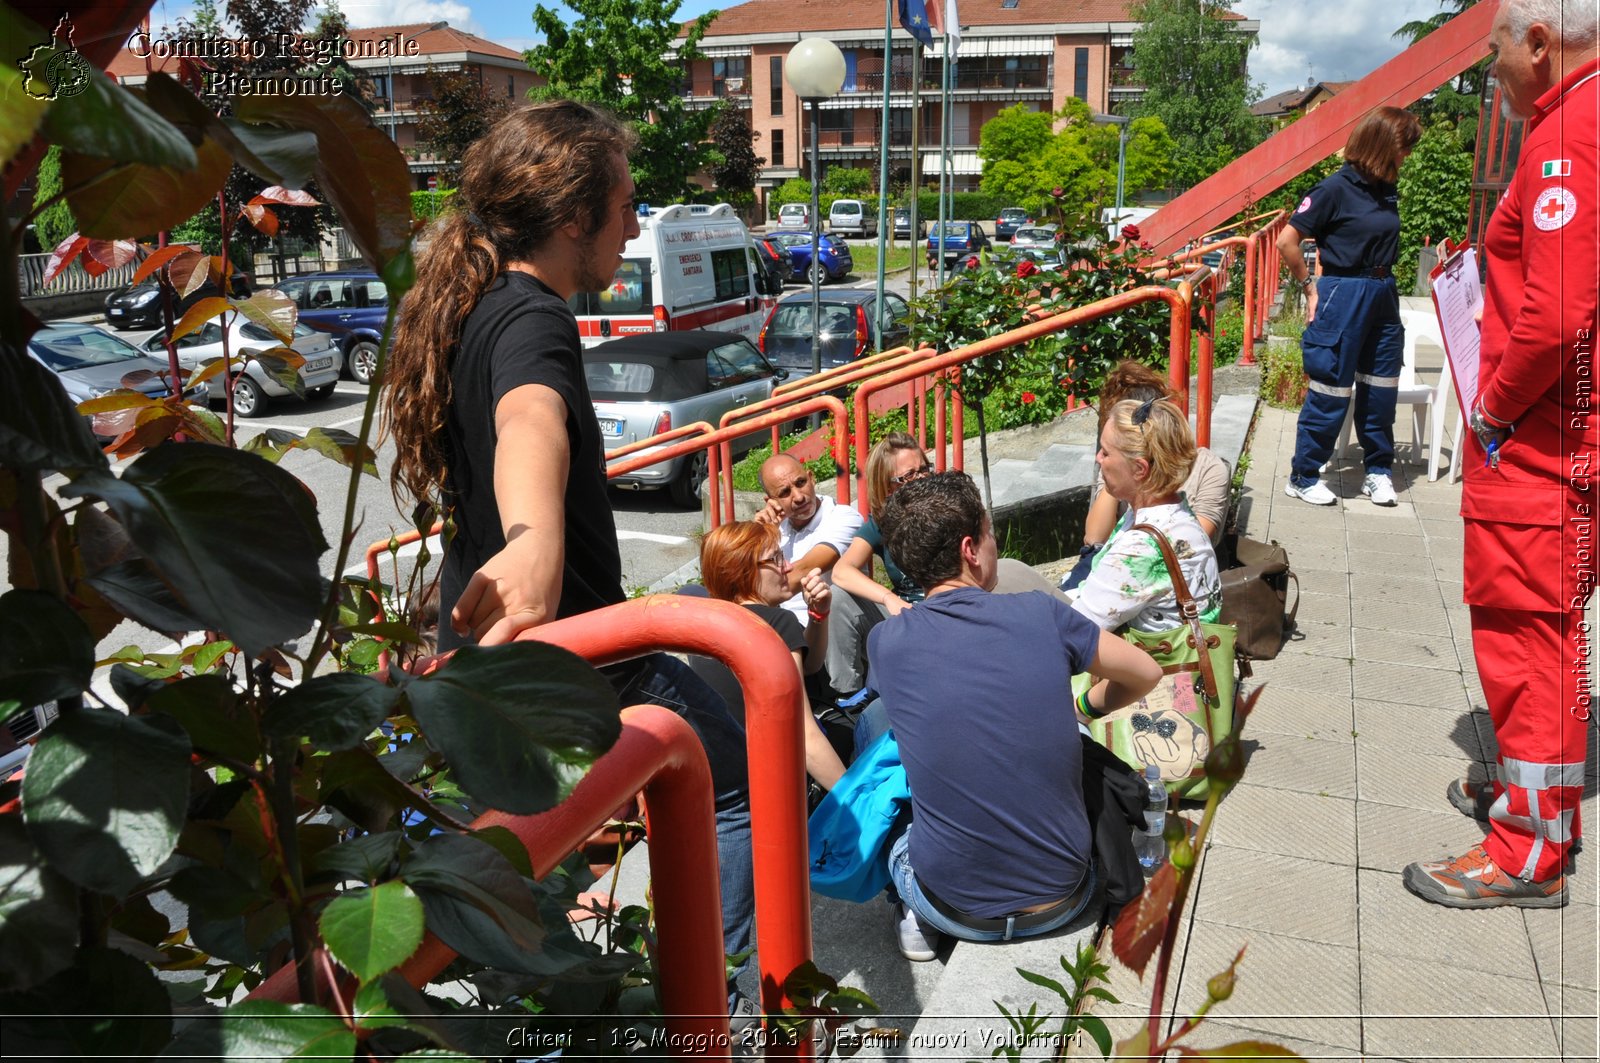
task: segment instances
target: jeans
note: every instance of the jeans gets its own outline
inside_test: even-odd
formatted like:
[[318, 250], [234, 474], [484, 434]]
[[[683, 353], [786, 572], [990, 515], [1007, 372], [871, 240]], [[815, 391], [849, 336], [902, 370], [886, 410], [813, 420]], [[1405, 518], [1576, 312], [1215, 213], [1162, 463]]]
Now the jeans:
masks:
[[891, 729], [888, 714], [881, 697], [873, 699], [858, 716], [854, 733], [854, 755], [851, 759], [852, 762], [880, 736]]
[[1072, 921], [1084, 910], [1097, 888], [1092, 862], [1088, 870], [1078, 904], [1041, 924], [1027, 929], [979, 931], [955, 922], [944, 915], [931, 903], [918, 885], [909, 857], [909, 839], [914, 823], [892, 845], [889, 860], [891, 881], [900, 898], [917, 916], [922, 923], [959, 940], [975, 942], [995, 942], [1008, 941], [1014, 938], [1039, 936], [1058, 929]]

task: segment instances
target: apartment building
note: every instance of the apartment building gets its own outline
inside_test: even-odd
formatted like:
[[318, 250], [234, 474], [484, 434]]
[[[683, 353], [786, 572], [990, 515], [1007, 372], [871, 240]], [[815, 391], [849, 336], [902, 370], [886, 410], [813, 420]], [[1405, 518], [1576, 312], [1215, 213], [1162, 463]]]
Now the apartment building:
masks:
[[[704, 57], [688, 65], [685, 94], [702, 106], [729, 99], [749, 110], [758, 153], [767, 159], [759, 194], [809, 170], [809, 123], [782, 74], [788, 51], [803, 37], [826, 37], [839, 46], [846, 59], [846, 79], [841, 93], [820, 103], [819, 162], [824, 169], [838, 165], [876, 168], [879, 158], [885, 81], [883, 7], [871, 4], [843, 4], [833, 0], [752, 0], [722, 10], [699, 47]], [[950, 154], [957, 189], [976, 188], [981, 171], [977, 150], [982, 125], [1003, 109], [1019, 103], [1037, 110], [1058, 110], [1070, 96], [1082, 99], [1097, 113], [1116, 113], [1142, 94], [1131, 69], [1132, 36], [1138, 24], [1130, 20], [1128, 0], [967, 0], [961, 4], [961, 43], [952, 81]], [[935, 174], [939, 163], [942, 70], [939, 43], [925, 52], [920, 87], [912, 88], [913, 37], [895, 25], [889, 65], [891, 182], [909, 181], [913, 123], [918, 122], [922, 173]], [[1255, 35], [1260, 23], [1234, 15], [1235, 32]]]

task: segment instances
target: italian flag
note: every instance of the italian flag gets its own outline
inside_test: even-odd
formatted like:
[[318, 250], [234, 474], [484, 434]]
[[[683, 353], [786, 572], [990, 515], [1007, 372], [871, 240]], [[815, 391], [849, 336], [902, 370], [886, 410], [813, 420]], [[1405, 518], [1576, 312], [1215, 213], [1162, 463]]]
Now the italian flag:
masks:
[[1542, 177], [1546, 178], [1571, 176], [1571, 160], [1563, 160], [1545, 161], [1542, 166]]

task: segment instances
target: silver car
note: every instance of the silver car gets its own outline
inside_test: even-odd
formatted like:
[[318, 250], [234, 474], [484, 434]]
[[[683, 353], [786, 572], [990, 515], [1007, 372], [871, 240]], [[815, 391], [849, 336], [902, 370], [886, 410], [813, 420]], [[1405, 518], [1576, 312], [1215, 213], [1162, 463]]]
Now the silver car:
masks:
[[[333, 336], [296, 323], [292, 348], [306, 360], [298, 371], [305, 397], [322, 398], [332, 394], [343, 366], [343, 356]], [[232, 407], [237, 416], [247, 418], [263, 415], [272, 398], [290, 396], [295, 392], [269, 373], [258, 360], [251, 357], [234, 381]], [[189, 370], [197, 370], [206, 363], [221, 358], [224, 325], [213, 319], [176, 342], [180, 365]], [[253, 352], [269, 350], [283, 345], [279, 338], [266, 328], [241, 316], [236, 316], [227, 328], [229, 353], [235, 357], [247, 357]], [[164, 333], [158, 332], [144, 341], [144, 349], [159, 360], [165, 357]], [[214, 394], [220, 397], [225, 392], [219, 379]]]
[[[122, 389], [132, 389], [154, 397], [170, 395], [167, 374], [169, 367], [165, 360], [151, 358], [129, 342], [96, 327], [64, 322], [44, 326], [29, 339], [27, 346], [29, 355], [54, 373], [70, 399], [75, 404]], [[187, 400], [204, 405], [210, 398], [210, 387], [205, 381], [183, 390]], [[103, 443], [111, 437], [96, 433], [96, 437]], [[93, 418], [86, 418], [93, 432]]]
[[[583, 354], [587, 384], [606, 450], [612, 450], [700, 420], [716, 426], [725, 412], [766, 399], [787, 373], [774, 368], [746, 337], [730, 333], [690, 330], [632, 335], [588, 348]], [[613, 479], [613, 485], [629, 488], [666, 487], [675, 503], [691, 508], [699, 505], [699, 488], [707, 473], [706, 454], [702, 452], [676, 457]], [[732, 448], [737, 456], [768, 439], [765, 433], [754, 433], [735, 441]]]

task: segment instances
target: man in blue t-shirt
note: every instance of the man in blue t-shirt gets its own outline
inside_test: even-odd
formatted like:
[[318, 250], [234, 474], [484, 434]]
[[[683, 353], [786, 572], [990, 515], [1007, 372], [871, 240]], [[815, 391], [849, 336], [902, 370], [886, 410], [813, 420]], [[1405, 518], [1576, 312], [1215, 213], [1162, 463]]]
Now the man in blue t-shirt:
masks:
[[926, 601], [877, 625], [867, 639], [872, 670], [897, 741], [912, 795], [912, 826], [891, 848], [890, 875], [902, 902], [898, 913], [900, 948], [909, 960], [932, 960], [940, 933], [971, 941], [996, 941], [1045, 933], [1074, 919], [1093, 892], [1092, 837], [1081, 786], [1082, 736], [1071, 696], [1071, 675], [1085, 670], [1109, 680], [1091, 691], [1090, 711], [1098, 714], [1130, 703], [1154, 687], [1162, 673], [1151, 657], [1099, 628], [1047, 593], [995, 595], [997, 556], [992, 524], [970, 477], [946, 472], [911, 482], [888, 499], [881, 520], [887, 547], [907, 574], [926, 590]]

